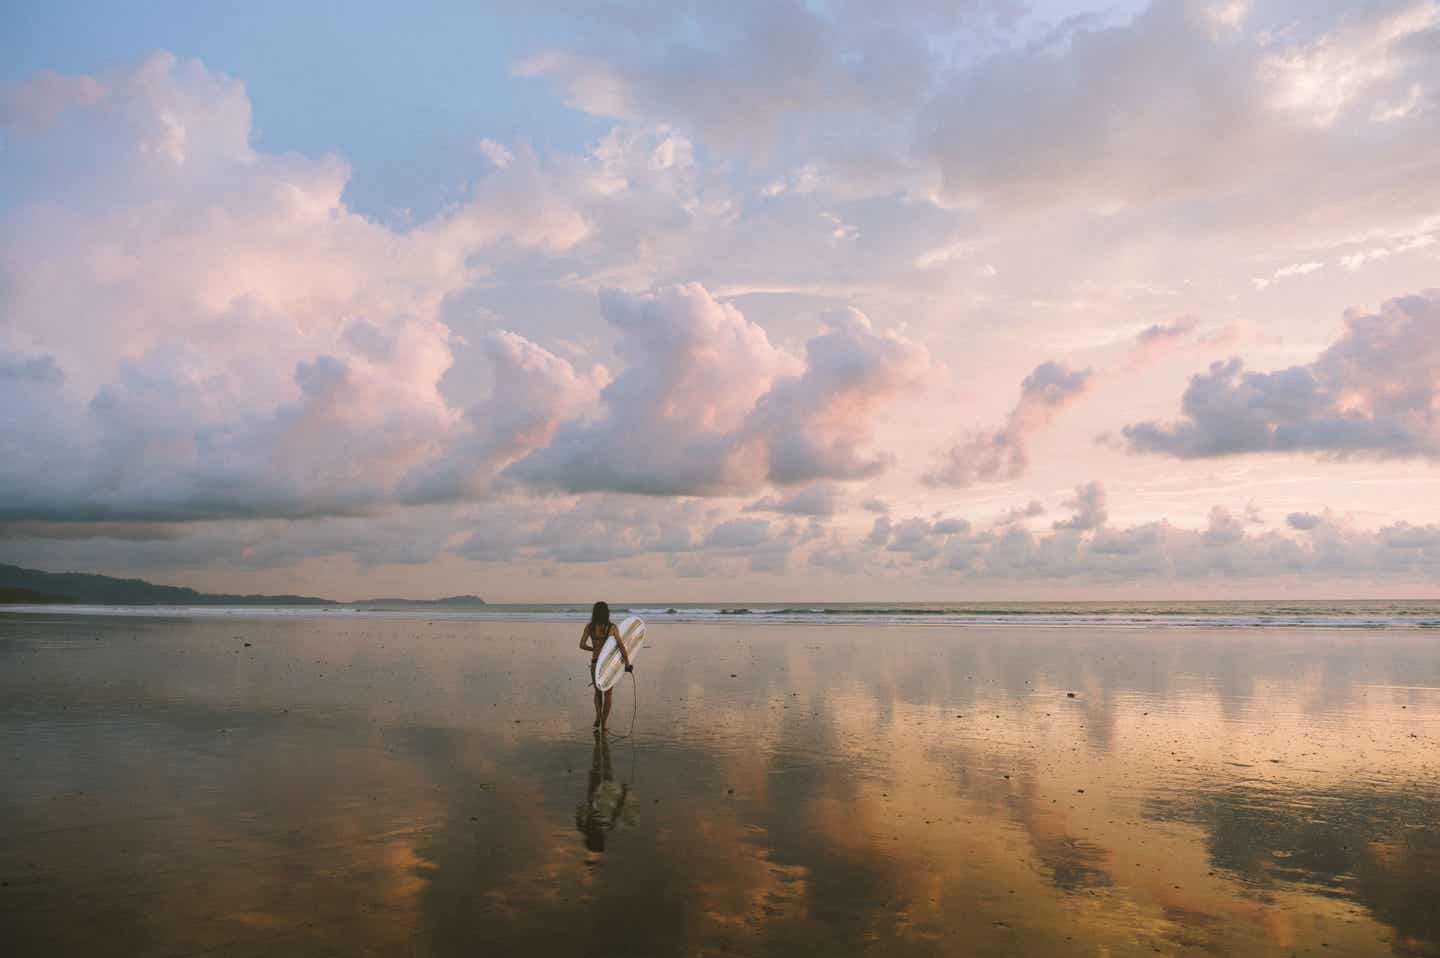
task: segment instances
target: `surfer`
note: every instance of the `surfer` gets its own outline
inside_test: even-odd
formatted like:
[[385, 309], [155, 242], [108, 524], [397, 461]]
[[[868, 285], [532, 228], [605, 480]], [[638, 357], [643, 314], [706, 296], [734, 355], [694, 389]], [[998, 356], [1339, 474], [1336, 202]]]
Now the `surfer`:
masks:
[[[593, 686], [595, 674], [595, 663], [607, 638], [615, 637], [626, 671], [633, 671], [624, 643], [619, 642], [619, 629], [610, 621], [609, 608], [606, 602], [600, 601], [593, 604], [591, 621], [586, 625], [579, 643], [579, 649], [591, 652], [589, 674]], [[604, 729], [608, 727], [608, 719], [612, 705], [612, 690], [601, 691], [597, 688], [595, 692], [595, 703], [596, 715], [594, 727]]]

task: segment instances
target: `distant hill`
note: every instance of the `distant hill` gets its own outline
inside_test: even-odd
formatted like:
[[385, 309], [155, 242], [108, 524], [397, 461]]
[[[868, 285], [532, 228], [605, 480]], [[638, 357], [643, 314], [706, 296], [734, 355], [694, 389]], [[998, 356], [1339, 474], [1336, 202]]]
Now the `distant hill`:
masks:
[[46, 594], [59, 600], [87, 604], [144, 605], [337, 605], [333, 600], [295, 595], [235, 595], [203, 593], [186, 587], [156, 585], [140, 579], [125, 579], [86, 573], [49, 573], [0, 563], [0, 588], [23, 589]]
[[455, 607], [476, 606], [482, 606], [486, 604], [484, 600], [478, 596], [472, 595], [458, 595], [449, 597], [427, 600], [396, 598], [376, 598], [360, 600], [350, 604], [369, 608], [376, 607], [424, 607], [447, 606]]
[[469, 607], [485, 605], [484, 600], [475, 595], [463, 595], [431, 600], [420, 600], [397, 598], [367, 599], [345, 604], [331, 599], [297, 595], [227, 594], [204, 593], [185, 587], [158, 585], [139, 579], [126, 579], [87, 573], [51, 573], [0, 563], [0, 604], [47, 604], [70, 603], [109, 605], [326, 606], [348, 605], [366, 607]]
[[0, 605], [9, 604], [61, 604], [71, 602], [69, 598], [29, 589], [0, 586]]

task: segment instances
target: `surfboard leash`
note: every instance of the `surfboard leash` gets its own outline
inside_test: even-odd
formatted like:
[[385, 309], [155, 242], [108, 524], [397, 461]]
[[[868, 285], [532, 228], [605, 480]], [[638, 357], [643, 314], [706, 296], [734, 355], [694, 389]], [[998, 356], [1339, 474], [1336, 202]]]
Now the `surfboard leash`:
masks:
[[638, 684], [635, 678], [635, 674], [633, 669], [629, 672], [632, 682], [632, 722], [629, 730], [624, 736], [618, 735], [614, 736], [615, 739], [623, 741], [633, 737], [637, 713], [638, 715]]
[[638, 684], [634, 674], [633, 665], [629, 673], [632, 681], [632, 722], [629, 733], [629, 736], [633, 737], [636, 718], [638, 711]]

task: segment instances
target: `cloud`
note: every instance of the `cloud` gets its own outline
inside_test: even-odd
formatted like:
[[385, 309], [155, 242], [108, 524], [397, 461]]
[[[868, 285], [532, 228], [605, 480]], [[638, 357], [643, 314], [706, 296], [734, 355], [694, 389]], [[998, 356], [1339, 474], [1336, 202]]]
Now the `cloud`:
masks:
[[[250, 146], [250, 103], [240, 82], [162, 53], [131, 69], [65, 80], [47, 74], [5, 92], [6, 145], [0, 169], [21, 183], [20, 200], [0, 213], [0, 310], [0, 405], [7, 409], [7, 439], [27, 451], [0, 464], [0, 516], [13, 519], [98, 520], [321, 515], [372, 509], [393, 498], [402, 481], [473, 431], [442, 390], [441, 379], [480, 374], [455, 365], [452, 331], [438, 318], [441, 302], [482, 273], [475, 254], [502, 246], [560, 251], [587, 235], [586, 220], [528, 155], [483, 179], [471, 199], [406, 233], [397, 232], [355, 214], [342, 199], [349, 171], [338, 159], [266, 154]], [[484, 414], [489, 448], [522, 448], [537, 429], [502, 401]]]
[[614, 562], [649, 555], [670, 555], [695, 551], [704, 535], [705, 510], [696, 500], [660, 500], [618, 496], [591, 496], [567, 502], [504, 500], [473, 507], [451, 523], [463, 537], [458, 553], [476, 561], [510, 561], [520, 558], [567, 563]]
[[995, 520], [995, 525], [1004, 525], [1021, 521], [1027, 518], [1033, 518], [1044, 514], [1046, 510], [1042, 502], [1037, 499], [1032, 499], [1024, 506], [1011, 508]]
[[27, 132], [42, 132], [54, 123], [69, 109], [91, 107], [103, 101], [109, 94], [108, 87], [95, 77], [62, 75], [50, 70], [42, 70], [24, 83], [0, 90], [0, 124], [16, 127]]
[[1280, 280], [1311, 275], [1324, 269], [1325, 263], [1318, 261], [1308, 261], [1280, 267], [1267, 277], [1257, 277], [1252, 280], [1252, 284], [1256, 290], [1265, 290]]
[[1156, 348], [1163, 349], [1175, 343], [1185, 340], [1194, 332], [1200, 322], [1194, 316], [1182, 316], [1169, 323], [1152, 325], [1142, 330], [1136, 337], [1136, 348], [1142, 350]]
[[0, 213], [0, 298], [8, 322], [0, 333], [0, 394], [6, 447], [25, 451], [0, 463], [0, 515], [13, 520], [159, 521], [353, 514], [397, 502], [428, 503], [490, 495], [497, 471], [550, 488], [715, 492], [877, 475], [892, 459], [868, 448], [871, 420], [884, 404], [923, 385], [934, 372], [925, 348], [900, 335], [876, 331], [856, 310], [835, 311], [800, 356], [772, 345], [762, 328], [697, 286], [667, 288], [649, 296], [605, 293], [600, 311], [620, 336], [621, 376], [579, 369], [524, 335], [494, 328], [463, 338], [452, 327], [453, 302], [488, 274], [491, 262], [526, 250], [545, 258], [580, 255], [597, 233], [611, 251], [626, 247], [614, 232], [695, 202], [691, 145], [677, 134], [610, 134], [583, 160], [546, 164], [526, 145], [481, 144], [492, 165], [465, 201], [402, 233], [355, 214], [343, 201], [349, 170], [337, 159], [265, 154], [250, 144], [250, 106], [242, 85], [195, 62], [160, 54], [137, 67], [64, 82], [48, 74], [6, 92], [7, 148], [0, 163], [23, 186], [22, 201]]
[[781, 498], [767, 496], [746, 506], [745, 511], [760, 511], [794, 515], [826, 517], [834, 515], [840, 507], [841, 499], [839, 491], [834, 485], [818, 484], [801, 489], [789, 497]]
[[57, 384], [62, 381], [63, 375], [53, 356], [10, 356], [0, 355], [0, 380], [8, 380], [12, 382], [39, 384]]
[[[940, 517], [942, 492], [910, 488], [918, 471], [935, 487], [1023, 476], [1039, 434], [1111, 372], [1231, 356], [1237, 331], [1217, 314], [1263, 300], [1271, 343], [1303, 333], [1296, 303], [1321, 289], [1419, 270], [1432, 255], [1437, 184], [1435, 3], [1397, 0], [1365, 5], [1154, 1], [1051, 25], [1006, 3], [745, 3], [729, 9], [619, 1], [599, 11], [561, 3], [588, 25], [560, 50], [526, 50], [515, 67], [586, 112], [624, 118], [608, 131], [589, 118], [555, 114], [592, 142], [572, 155], [467, 133], [444, 209], [401, 229], [358, 212], [376, 171], [363, 168], [358, 191], [343, 158], [271, 152], [252, 134], [251, 104], [240, 81], [167, 55], [90, 76], [43, 74], [0, 91], [0, 176], [10, 188], [0, 216], [0, 522], [82, 545], [89, 532], [195, 528], [204, 548], [284, 561], [320, 550], [443, 556], [468, 529], [476, 551], [540, 562], [617, 562], [656, 572], [785, 567], [823, 517], [876, 548], [826, 553], [834, 568], [947, 568], [999, 578], [1161, 548], [1250, 549], [1257, 536], [1234, 503], [1190, 531], [1153, 523], [1116, 529], [1099, 509], [983, 506], [974, 529]], [[1237, 451], [1434, 459], [1434, 323], [1417, 325], [1392, 349], [1373, 331], [1300, 366], [1219, 366], [1172, 421], [1150, 409], [1160, 367], [1135, 383], [1131, 418], [1130, 449], [1198, 459]], [[1114, 369], [1036, 366], [1009, 412], [967, 416], [959, 390], [989, 390], [1015, 342], [1051, 342], [1057, 357], [1108, 349]], [[898, 461], [936, 421], [990, 428], [957, 437], [940, 463]], [[769, 519], [765, 543], [725, 551], [704, 541], [721, 522]], [[672, 514], [651, 511], [614, 491], [710, 499]], [[1298, 526], [1275, 523], [1274, 550], [1311, 547]], [[1086, 476], [1080, 460], [1053, 464], [1063, 489]], [[960, 364], [950, 385], [922, 343]], [[404, 515], [463, 517], [422, 527], [409, 537]], [[1124, 416], [1108, 398], [1072, 415]], [[273, 531], [268, 516], [296, 523], [293, 539]], [[1203, 463], [1181, 467], [1180, 490], [1195, 482]], [[393, 549], [358, 532], [370, 520]], [[218, 519], [248, 530], [220, 536]], [[1274, 284], [1257, 298], [1250, 277]]]
[[1048, 361], [1036, 367], [1021, 383], [1021, 395], [1002, 428], [991, 432], [978, 433], [947, 451], [939, 465], [923, 477], [924, 483], [934, 486], [968, 486], [978, 482], [1005, 481], [1023, 476], [1029, 465], [1028, 446], [1031, 439], [1050, 424], [1064, 409], [1086, 393], [1092, 384], [1094, 374], [1092, 369], [1073, 370], [1062, 363]]
[[338, 159], [266, 154], [250, 145], [250, 104], [240, 83], [195, 63], [160, 54], [140, 65], [66, 83], [46, 76], [7, 91], [5, 169], [18, 175], [24, 200], [1, 213], [0, 298], [8, 321], [0, 334], [0, 401], [7, 449], [24, 450], [0, 463], [0, 516], [12, 520], [161, 521], [357, 514], [397, 503], [433, 503], [493, 495], [495, 475], [549, 489], [714, 493], [876, 476], [893, 460], [869, 446], [872, 421], [887, 403], [922, 387], [937, 373], [924, 347], [900, 334], [876, 331], [858, 310], [833, 310], [799, 355], [773, 345], [762, 328], [697, 285], [664, 288], [646, 296], [604, 293], [600, 313], [619, 334], [620, 375], [580, 369], [528, 337], [494, 327], [459, 336], [453, 307], [508, 256], [584, 258], [597, 241], [613, 252], [639, 242], [652, 223], [683, 207], [705, 216], [689, 141], [673, 133], [607, 135], [581, 160], [545, 164], [526, 144], [481, 144], [490, 166], [466, 200], [403, 233], [357, 215], [344, 204], [348, 168]]
[[1206, 27], [1189, 16], [1184, 3], [1155, 3], [1129, 23], [1110, 27], [1079, 26], [1059, 51], [1041, 45], [1004, 52], [953, 78], [924, 114], [922, 147], [936, 160], [943, 177], [943, 193], [952, 200], [999, 199], [1015, 202], [1087, 201], [1098, 205], [1172, 192], [1215, 172], [1212, 163], [1218, 140], [1238, 158], [1254, 147], [1243, 69], [1237, 69], [1238, 49], [1214, 41]]
[[452, 555], [501, 568], [545, 569], [551, 564], [588, 566], [602, 574], [639, 573], [649, 577], [781, 572], [798, 560], [837, 576], [864, 576], [870, 588], [897, 583], [951, 589], [968, 584], [1072, 583], [1132, 588], [1139, 583], [1269, 582], [1278, 587], [1298, 583], [1429, 583], [1440, 568], [1440, 525], [1397, 521], [1367, 530], [1328, 510], [1293, 514], [1284, 530], [1258, 531], [1250, 510], [1216, 506], [1196, 529], [1160, 520], [1117, 527], [1096, 514], [1098, 482], [1077, 489], [1075, 521], [1038, 533], [1014, 524], [979, 526], [959, 517], [877, 517], [871, 531], [848, 539], [817, 524], [743, 516], [701, 500], [602, 494], [563, 499], [497, 498], [476, 504], [412, 507], [372, 516], [170, 524], [12, 524], [0, 528], [0, 560], [38, 563], [53, 568], [174, 569], [208, 565], [234, 571], [286, 568], [309, 559], [345, 559], [365, 568], [426, 562]]
[[1344, 334], [1311, 363], [1266, 373], [1245, 372], [1239, 358], [1212, 364], [1207, 372], [1193, 376], [1182, 398], [1182, 419], [1169, 423], [1145, 422], [1125, 426], [1123, 433], [1132, 451], [1188, 458], [1202, 458], [1260, 452], [1307, 452], [1336, 457], [1348, 456], [1434, 458], [1440, 455], [1440, 306], [1440, 291], [1432, 290], [1387, 301], [1377, 314], [1347, 313]]
[[1435, 244], [1436, 238], [1434, 234], [1423, 233], [1401, 238], [1390, 246], [1371, 246], [1359, 249], [1355, 252], [1341, 257], [1339, 263], [1346, 272], [1354, 272], [1367, 264], [1408, 252], [1427, 248]]
[[763, 328], [747, 320], [735, 306], [714, 300], [699, 284], [689, 284], [638, 296], [611, 290], [601, 296], [602, 316], [620, 333], [616, 349], [625, 367], [600, 395], [604, 413], [596, 421], [567, 424], [552, 444], [511, 467], [508, 474], [522, 482], [572, 491], [618, 491], [663, 494], [708, 493], [753, 487], [765, 478], [765, 450], [744, 442], [744, 427], [759, 400], [779, 378], [800, 374], [800, 361], [772, 345]]
[[768, 481], [781, 484], [863, 478], [880, 473], [890, 461], [885, 455], [863, 451], [869, 436], [868, 421], [885, 402], [925, 384], [933, 369], [923, 346], [893, 333], [877, 333], [859, 311], [847, 310], [828, 315], [825, 329], [808, 342], [803, 360], [772, 345], [764, 330], [730, 304], [719, 302], [697, 283], [636, 295], [611, 290], [601, 297], [602, 314], [620, 334], [617, 351], [626, 365], [600, 395], [601, 413], [593, 420], [565, 424], [550, 444], [509, 467], [504, 475], [520, 483], [572, 492], [613, 491], [660, 495], [685, 495], [747, 492]]
[[1091, 481], [1076, 488], [1074, 496], [1064, 502], [1065, 506], [1076, 511], [1069, 519], [1055, 521], [1052, 526], [1057, 530], [1086, 531], [1095, 529], [1103, 525], [1108, 515], [1105, 503], [1105, 494], [1103, 484], [1098, 481]]
[[545, 50], [529, 56], [515, 65], [514, 72], [518, 75], [528, 77], [550, 76], [557, 80], [565, 92], [565, 100], [570, 106], [588, 113], [619, 118], [631, 118], [636, 114], [635, 96], [621, 69], [597, 59], [555, 50]]
[[[920, 115], [920, 149], [939, 166], [942, 196], [954, 203], [1018, 206], [1076, 206], [1109, 211], [1184, 201], [1228, 183], [1239, 195], [1255, 195], [1278, 174], [1325, 155], [1333, 165], [1320, 178], [1364, 163], [1372, 179], [1409, 176], [1414, 146], [1387, 132], [1357, 138], [1348, 120], [1362, 126], [1380, 125], [1371, 116], [1408, 96], [1415, 83], [1434, 80], [1433, 63], [1413, 41], [1433, 28], [1440, 14], [1431, 0], [1379, 3], [1360, 11], [1279, 2], [1232, 21], [1216, 21], [1214, 3], [1155, 0], [1128, 22], [1105, 26], [1080, 17], [1047, 41], [1014, 46], [952, 75]], [[1414, 110], [1394, 115], [1396, 124], [1417, 124]]]
[[895, 524], [886, 546], [887, 551], [908, 554], [920, 560], [932, 559], [939, 552], [938, 537], [933, 524], [921, 518], [909, 518]]
[[1166, 356], [1178, 352], [1218, 352], [1232, 347], [1241, 339], [1241, 326], [1230, 324], [1205, 332], [1200, 332], [1200, 321], [1196, 316], [1180, 316], [1171, 322], [1153, 324], [1141, 330], [1136, 336], [1124, 366], [1124, 372], [1134, 372], [1149, 366]]
[[[972, 526], [966, 519], [942, 518], [933, 521], [919, 517], [912, 517], [897, 522], [883, 515], [876, 518], [869, 533], [863, 540], [864, 545], [871, 548], [882, 548], [888, 553], [904, 554], [914, 560], [925, 561], [935, 558], [948, 540], [968, 534]], [[844, 571], [862, 571], [866, 564], [860, 556], [846, 556], [842, 550], [832, 553], [827, 549], [827, 555], [818, 560], [812, 555], [811, 563]]]
[[1080, 486], [1070, 504], [1077, 510], [1074, 517], [1041, 534], [1011, 523], [980, 528], [962, 520], [877, 519], [869, 534], [847, 544], [834, 544], [810, 557], [810, 565], [838, 572], [907, 581], [1011, 583], [1072, 581], [1097, 585], [1145, 582], [1199, 583], [1209, 581], [1429, 582], [1440, 567], [1440, 525], [1397, 522], [1365, 530], [1330, 512], [1291, 514], [1288, 531], [1257, 531], [1252, 508], [1237, 512], [1223, 506], [1213, 507], [1202, 527], [1186, 529], [1161, 520], [1116, 527], [1105, 522], [1102, 484], [1093, 482]]
[[716, 145], [773, 144], [820, 113], [869, 116], [882, 123], [921, 99], [939, 61], [928, 44], [1014, 18], [1020, 6], [1008, 0], [973, 0], [941, 7], [923, 0], [883, 6], [845, 2], [823, 10], [792, 0], [739, 0], [722, 8], [694, 7], [667, 9], [647, 3], [613, 3], [603, 19], [582, 5], [574, 12], [592, 21], [575, 49], [542, 48], [515, 66], [520, 75], [551, 78], [560, 87], [569, 106], [612, 118], [642, 116], [693, 127]]
[[925, 387], [937, 372], [925, 347], [896, 333], [876, 333], [865, 314], [849, 308], [833, 311], [825, 317], [826, 330], [807, 342], [805, 367], [799, 376], [779, 380], [757, 403], [751, 431], [767, 437], [769, 452], [769, 479], [783, 484], [821, 479], [856, 479], [879, 475], [893, 460], [889, 455], [866, 453], [863, 447], [869, 438], [870, 420], [885, 403]]
[[750, 519], [738, 518], [726, 521], [713, 528], [706, 536], [703, 543], [707, 548], [732, 549], [752, 548], [765, 542], [768, 537], [770, 529], [770, 521], [763, 519]]
[[495, 474], [505, 465], [550, 442], [561, 423], [577, 417], [596, 400], [600, 386], [596, 378], [582, 376], [568, 362], [513, 332], [496, 329], [483, 335], [483, 349], [492, 365], [492, 385], [489, 395], [466, 411], [463, 435], [451, 441], [443, 455], [411, 472], [399, 486], [398, 497], [406, 502], [430, 502], [479, 497], [487, 491]]
[[745, 564], [753, 571], [778, 571], [784, 568], [796, 548], [817, 540], [824, 532], [814, 519], [807, 525], [732, 514], [706, 505], [699, 499], [661, 499], [646, 496], [593, 494], [566, 501], [513, 499], [469, 507], [466, 515], [450, 524], [460, 537], [457, 553], [475, 561], [511, 563], [521, 561], [608, 565], [621, 562], [662, 563], [649, 567], [655, 575], [667, 570], [681, 576], [726, 574], [737, 564]]

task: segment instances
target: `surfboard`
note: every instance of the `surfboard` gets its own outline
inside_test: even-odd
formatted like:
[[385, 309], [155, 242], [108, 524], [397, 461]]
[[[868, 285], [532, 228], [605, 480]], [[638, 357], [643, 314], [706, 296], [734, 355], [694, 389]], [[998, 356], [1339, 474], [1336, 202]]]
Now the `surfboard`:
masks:
[[[601, 691], [609, 691], [616, 683], [624, 671], [624, 661], [615, 637], [611, 636], [605, 642], [595, 662], [594, 679], [596, 688]], [[638, 653], [643, 647], [646, 629], [644, 621], [638, 616], [630, 616], [622, 621], [617, 627], [627, 655], [633, 664]]]

